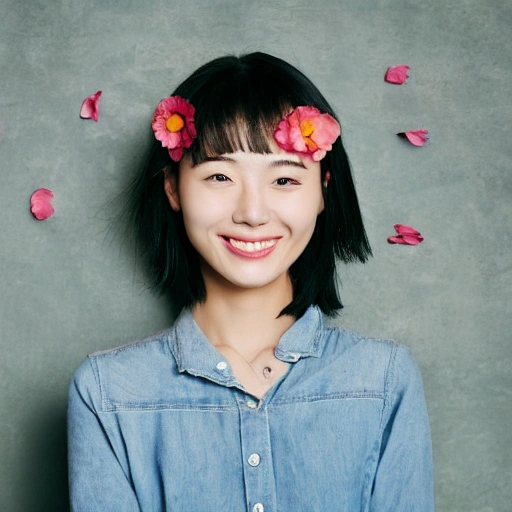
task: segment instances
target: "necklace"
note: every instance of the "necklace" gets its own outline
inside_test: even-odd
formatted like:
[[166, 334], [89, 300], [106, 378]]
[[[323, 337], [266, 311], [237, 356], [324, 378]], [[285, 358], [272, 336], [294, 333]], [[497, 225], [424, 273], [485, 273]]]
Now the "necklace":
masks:
[[259, 377], [263, 376], [264, 379], [269, 379], [271, 376], [272, 372], [272, 368], [269, 366], [265, 366], [262, 371], [261, 373], [256, 370], [249, 360], [248, 360], [237, 350], [233, 347], [229, 347], [233, 350], [246, 362], [256, 376]]

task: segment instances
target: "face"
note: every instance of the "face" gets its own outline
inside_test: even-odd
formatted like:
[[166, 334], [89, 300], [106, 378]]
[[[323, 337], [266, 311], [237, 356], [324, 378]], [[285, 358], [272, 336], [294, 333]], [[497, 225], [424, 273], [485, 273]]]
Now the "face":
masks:
[[324, 208], [322, 192], [320, 163], [285, 152], [276, 147], [272, 154], [258, 154], [246, 152], [231, 153], [201, 163], [193, 167], [190, 158], [184, 158], [180, 164], [178, 184], [168, 178], [165, 187], [173, 211], [182, 211], [187, 236], [201, 257], [203, 275], [207, 289], [210, 280], [243, 288], [258, 288], [280, 283], [289, 287], [288, 269], [304, 250], [313, 233], [318, 215]]

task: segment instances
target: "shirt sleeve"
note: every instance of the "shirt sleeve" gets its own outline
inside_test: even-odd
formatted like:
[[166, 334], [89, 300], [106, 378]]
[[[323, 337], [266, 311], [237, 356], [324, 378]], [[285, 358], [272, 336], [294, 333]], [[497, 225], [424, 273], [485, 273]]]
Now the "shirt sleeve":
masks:
[[100, 418], [101, 397], [100, 390], [89, 360], [87, 360], [76, 370], [70, 386], [68, 409], [68, 442], [71, 512], [140, 512], [138, 501], [130, 481], [129, 468], [121, 463], [112, 445], [109, 435]]
[[430, 512], [434, 511], [433, 484], [433, 468], [431, 438], [429, 422], [420, 372], [408, 348], [404, 346], [399, 346], [390, 365], [387, 381], [387, 397], [383, 416], [381, 449], [370, 504], [370, 512]]

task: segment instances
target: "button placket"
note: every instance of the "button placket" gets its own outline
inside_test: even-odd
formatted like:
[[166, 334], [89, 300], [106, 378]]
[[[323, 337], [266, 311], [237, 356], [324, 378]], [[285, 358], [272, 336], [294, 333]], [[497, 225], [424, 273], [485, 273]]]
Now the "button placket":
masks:
[[261, 512], [275, 510], [276, 502], [275, 475], [273, 471], [271, 442], [269, 426], [268, 410], [263, 401], [256, 402], [254, 398], [244, 395], [239, 402], [241, 444], [242, 448], [244, 481], [248, 510], [252, 512]]

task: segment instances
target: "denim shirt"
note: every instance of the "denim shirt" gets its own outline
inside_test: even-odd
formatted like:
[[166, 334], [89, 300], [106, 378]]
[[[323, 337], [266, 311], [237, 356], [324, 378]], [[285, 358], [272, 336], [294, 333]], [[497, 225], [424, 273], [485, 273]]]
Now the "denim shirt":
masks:
[[163, 511], [220, 512], [358, 512], [425, 512], [433, 510], [433, 476], [430, 433], [421, 377], [408, 348], [393, 342], [366, 338], [343, 329], [325, 327], [320, 309], [311, 306], [283, 335], [274, 353], [278, 359], [290, 363], [288, 371], [260, 401], [246, 392], [234, 376], [226, 359], [210, 344], [193, 319], [190, 310], [184, 310], [172, 328], [145, 340], [91, 355], [76, 371], [70, 389], [69, 412], [69, 454], [71, 499], [73, 512], [156, 512]]

